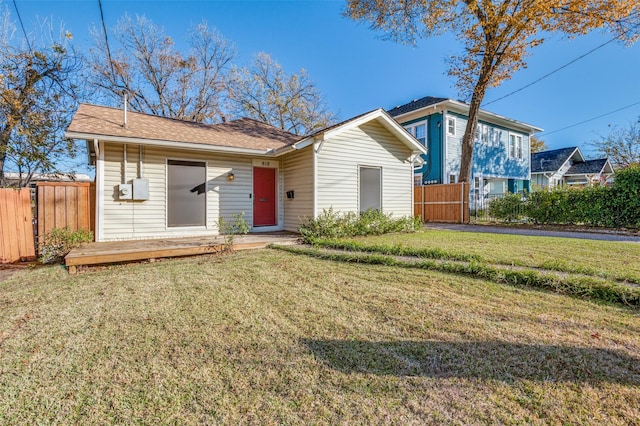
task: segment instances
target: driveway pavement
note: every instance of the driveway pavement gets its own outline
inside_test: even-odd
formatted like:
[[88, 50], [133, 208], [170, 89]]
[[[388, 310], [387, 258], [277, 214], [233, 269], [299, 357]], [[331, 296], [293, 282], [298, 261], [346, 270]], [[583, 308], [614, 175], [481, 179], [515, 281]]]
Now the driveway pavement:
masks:
[[581, 232], [579, 231], [560, 231], [525, 228], [505, 227], [501, 226], [456, 224], [434, 223], [427, 223], [424, 228], [431, 229], [451, 230], [465, 232], [506, 234], [534, 236], [559, 237], [608, 241], [631, 242], [640, 243], [640, 236], [636, 236], [612, 233]]

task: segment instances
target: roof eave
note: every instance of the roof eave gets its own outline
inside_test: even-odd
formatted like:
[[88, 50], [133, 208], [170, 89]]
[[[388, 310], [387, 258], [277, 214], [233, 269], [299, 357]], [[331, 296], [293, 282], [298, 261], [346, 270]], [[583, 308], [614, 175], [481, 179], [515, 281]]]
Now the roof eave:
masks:
[[117, 136], [67, 131], [64, 136], [71, 139], [88, 140], [104, 140], [112, 142], [138, 144], [142, 145], [159, 146], [171, 148], [186, 149], [214, 152], [219, 152], [261, 156], [273, 156], [276, 151], [275, 149], [257, 149], [234, 147], [188, 142], [180, 142], [163, 140]]
[[[450, 99], [446, 100], [442, 101], [398, 115], [394, 117], [396, 120], [400, 121], [402, 117], [426, 111], [430, 109], [435, 110], [440, 106], [444, 109], [451, 109], [454, 111], [468, 114], [470, 106], [462, 102]], [[480, 109], [479, 114], [479, 118], [490, 118], [501, 123], [497, 124], [507, 124], [512, 127], [528, 132], [530, 134], [538, 133], [543, 131], [543, 129], [530, 124], [509, 118], [504, 116]]]
[[435, 110], [438, 106], [447, 102], [449, 100], [446, 100], [438, 102], [426, 106], [409, 111], [392, 117], [396, 120], [400, 121], [402, 117], [403, 117], [421, 112], [425, 111], [429, 109]]
[[[377, 121], [391, 133], [399, 139], [414, 153], [419, 153], [424, 154], [427, 152], [426, 148], [419, 143], [411, 134], [383, 109], [380, 108], [351, 121], [346, 122], [342, 125], [327, 131], [322, 132], [318, 135], [320, 140], [325, 140], [333, 137], [338, 134], [360, 126], [373, 120]], [[299, 149], [313, 142], [314, 138], [306, 138], [294, 145]]]

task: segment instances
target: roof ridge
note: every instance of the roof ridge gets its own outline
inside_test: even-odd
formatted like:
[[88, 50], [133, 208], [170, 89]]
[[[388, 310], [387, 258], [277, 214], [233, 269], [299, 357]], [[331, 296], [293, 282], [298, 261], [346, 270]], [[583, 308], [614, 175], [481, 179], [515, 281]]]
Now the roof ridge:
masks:
[[[127, 112], [133, 114], [154, 118], [166, 120], [170, 120], [181, 123], [211, 128], [226, 125], [243, 120], [249, 120], [257, 123], [261, 125], [270, 127], [276, 130], [290, 135], [299, 136], [288, 131], [272, 125], [250, 117], [241, 117], [218, 123], [207, 123], [171, 117], [136, 111], [128, 109]], [[94, 104], [85, 102], [82, 102], [78, 105], [85, 105], [90, 107], [103, 108], [115, 111], [122, 111], [121, 108], [103, 105]]]

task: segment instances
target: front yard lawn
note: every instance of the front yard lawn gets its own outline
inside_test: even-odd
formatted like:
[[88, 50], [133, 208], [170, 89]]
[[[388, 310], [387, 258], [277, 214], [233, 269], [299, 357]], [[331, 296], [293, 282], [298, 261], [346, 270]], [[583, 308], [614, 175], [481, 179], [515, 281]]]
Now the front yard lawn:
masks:
[[439, 249], [452, 253], [478, 256], [488, 263], [531, 267], [594, 275], [621, 280], [627, 280], [640, 284], [640, 244], [631, 242], [614, 242], [565, 238], [465, 232], [427, 229], [413, 234], [399, 234], [354, 238], [353, 241], [370, 244], [399, 245], [405, 247]]
[[559, 295], [431, 271], [331, 262], [268, 249], [225, 256], [207, 256], [169, 260], [156, 263], [106, 267], [70, 277], [60, 266], [19, 272], [0, 284], [0, 424], [65, 423], [159, 423], [163, 424], [242, 423], [275, 424], [287, 423], [498, 424], [546, 423], [569, 424], [634, 424], [640, 422], [640, 315], [631, 309], [589, 302]]

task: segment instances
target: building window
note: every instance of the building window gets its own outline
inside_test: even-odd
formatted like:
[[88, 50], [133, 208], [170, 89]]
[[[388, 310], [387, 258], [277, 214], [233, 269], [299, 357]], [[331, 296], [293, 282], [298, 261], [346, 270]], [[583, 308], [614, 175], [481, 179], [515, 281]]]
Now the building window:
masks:
[[522, 160], [523, 158], [523, 137], [520, 135], [510, 134], [509, 141], [509, 154], [510, 158], [516, 158]]
[[450, 136], [456, 136], [456, 119], [453, 117], [448, 117], [447, 120], [447, 134]]
[[482, 143], [487, 144], [489, 143], [489, 126], [487, 125], [482, 125], [482, 129], [481, 138]]
[[406, 126], [405, 125], [405, 129], [421, 143], [421, 144], [426, 146], [427, 139], [426, 126], [426, 122], [422, 122], [414, 124]]
[[176, 227], [205, 226], [206, 222], [206, 163], [195, 161], [167, 160], [167, 227]]
[[359, 166], [359, 211], [362, 212], [369, 210], [381, 210], [382, 192], [382, 169], [379, 167], [375, 167]]
[[449, 183], [456, 183], [456, 175], [454, 174], [450, 174], [449, 179]]
[[501, 135], [502, 131], [499, 129], [492, 127], [491, 126], [489, 133], [489, 142], [492, 146], [499, 147], [500, 145]]
[[422, 184], [422, 176], [421, 174], [419, 175], [414, 175], [414, 186], [421, 186]]
[[490, 140], [490, 128], [488, 125], [479, 123], [476, 125], [475, 140], [478, 143], [488, 144]]

